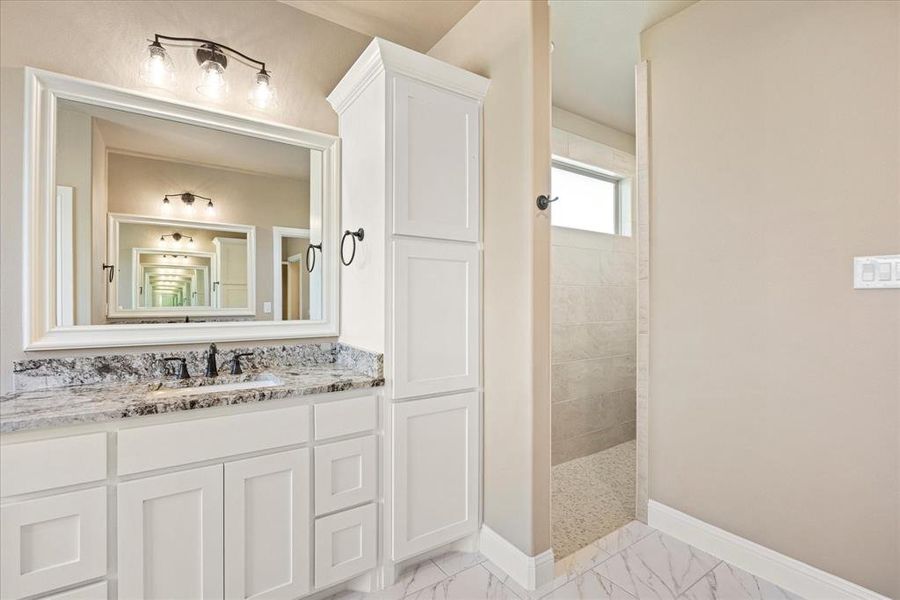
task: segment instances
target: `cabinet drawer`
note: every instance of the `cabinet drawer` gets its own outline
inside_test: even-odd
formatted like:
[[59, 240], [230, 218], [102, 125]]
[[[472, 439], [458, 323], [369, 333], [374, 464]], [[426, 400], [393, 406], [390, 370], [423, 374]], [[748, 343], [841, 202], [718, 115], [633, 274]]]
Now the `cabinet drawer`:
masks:
[[107, 600], [108, 596], [108, 586], [106, 581], [102, 581], [91, 585], [81, 587], [50, 596], [46, 596], [41, 600]]
[[308, 442], [308, 405], [287, 408], [208, 418], [121, 430], [118, 435], [118, 474], [122, 475], [163, 468]]
[[377, 412], [378, 408], [377, 398], [371, 395], [315, 405], [315, 440], [321, 440], [340, 436], [373, 431], [378, 426]]
[[329, 444], [315, 448], [315, 513], [320, 515], [374, 500], [376, 493], [376, 436], [363, 437]]
[[3, 496], [10, 496], [40, 491], [54, 488], [106, 479], [107, 462], [106, 433], [93, 434], [67, 437], [4, 445], [0, 454], [0, 490]]
[[14, 599], [41, 593], [101, 576], [106, 573], [107, 490], [105, 486], [77, 492], [6, 505], [0, 508], [0, 597]]
[[376, 562], [376, 505], [370, 504], [364, 506], [318, 519], [315, 524], [315, 586], [320, 589], [355, 576], [375, 566]]

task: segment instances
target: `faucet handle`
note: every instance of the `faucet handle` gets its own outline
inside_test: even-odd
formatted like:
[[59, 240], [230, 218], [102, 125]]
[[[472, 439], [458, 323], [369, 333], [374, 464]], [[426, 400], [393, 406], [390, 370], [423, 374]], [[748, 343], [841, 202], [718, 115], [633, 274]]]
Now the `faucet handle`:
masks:
[[190, 375], [187, 368], [186, 359], [179, 357], [168, 357], [163, 359], [164, 362], [176, 361], [180, 361], [180, 367], [178, 375], [178, 379], [189, 379]]
[[240, 360], [241, 357], [247, 357], [255, 355], [253, 352], [246, 352], [244, 353], [235, 353], [232, 359], [231, 372], [232, 375], [237, 375], [242, 374], [243, 371], [241, 367]]

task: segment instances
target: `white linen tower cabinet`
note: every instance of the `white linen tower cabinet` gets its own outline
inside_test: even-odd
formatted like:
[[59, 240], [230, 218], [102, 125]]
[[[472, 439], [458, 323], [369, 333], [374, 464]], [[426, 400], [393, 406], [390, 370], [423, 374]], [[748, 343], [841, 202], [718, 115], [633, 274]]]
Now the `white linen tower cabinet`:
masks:
[[[342, 221], [344, 230], [366, 230], [353, 263], [342, 271], [342, 341], [384, 354], [386, 379], [385, 396], [384, 500], [383, 531], [386, 578], [391, 580], [393, 565], [475, 534], [480, 527], [481, 417], [481, 105], [490, 80], [376, 37], [328, 98], [338, 114], [342, 141]], [[352, 240], [347, 236], [345, 255], [349, 259]]]

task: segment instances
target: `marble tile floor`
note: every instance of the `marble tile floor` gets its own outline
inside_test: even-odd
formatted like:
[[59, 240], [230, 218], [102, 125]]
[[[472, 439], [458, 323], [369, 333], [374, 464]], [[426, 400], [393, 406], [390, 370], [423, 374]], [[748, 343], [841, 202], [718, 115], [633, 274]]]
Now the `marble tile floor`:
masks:
[[567, 556], [623, 526], [635, 518], [635, 441], [631, 440], [599, 452], [565, 462], [552, 467], [552, 501], [551, 510], [552, 544], [557, 560]]
[[637, 521], [633, 521], [556, 563], [554, 580], [535, 591], [524, 590], [497, 567], [480, 555], [454, 552], [424, 562], [405, 571], [394, 586], [378, 593], [341, 592], [328, 600], [652, 600], [667, 599], [690, 600], [803, 600], [791, 593]]

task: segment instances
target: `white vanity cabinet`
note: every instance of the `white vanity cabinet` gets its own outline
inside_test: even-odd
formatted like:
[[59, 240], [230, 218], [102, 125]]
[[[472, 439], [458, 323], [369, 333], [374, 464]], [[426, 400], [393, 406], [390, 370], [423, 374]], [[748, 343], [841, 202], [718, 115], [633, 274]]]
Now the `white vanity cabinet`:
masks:
[[118, 487], [117, 531], [119, 598], [192, 598], [210, 600], [223, 597], [223, 507], [222, 465], [215, 465], [122, 483]]
[[39, 435], [3, 434], [0, 488], [0, 598], [12, 600], [57, 593], [59, 598], [86, 599], [294, 599], [364, 576], [376, 566], [378, 544], [380, 423], [378, 390], [357, 390], [244, 405], [190, 411], [81, 426]]
[[384, 353], [388, 425], [384, 460], [386, 501], [385, 580], [391, 581], [395, 564], [477, 533], [480, 524], [481, 314], [481, 114], [490, 80], [376, 37], [328, 98], [338, 114], [342, 147], [342, 229], [365, 228], [365, 240], [359, 244], [356, 261], [342, 271], [342, 339], [349, 344]]

